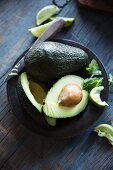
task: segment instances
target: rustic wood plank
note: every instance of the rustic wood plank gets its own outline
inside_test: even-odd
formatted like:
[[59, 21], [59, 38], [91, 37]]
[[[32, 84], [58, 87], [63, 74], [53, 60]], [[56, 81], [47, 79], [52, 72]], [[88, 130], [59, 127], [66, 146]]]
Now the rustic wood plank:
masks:
[[[64, 160], [62, 160], [65, 164], [65, 160], [67, 156], [71, 153], [73, 149], [72, 147], [68, 148], [68, 151], [66, 151], [66, 149], [71, 143], [72, 145], [72, 140], [67, 140], [57, 141], [48, 139], [43, 137], [37, 136], [32, 135], [31, 137], [30, 135], [28, 141], [27, 141], [22, 145], [18, 151], [14, 153], [14, 155], [6, 162], [11, 164], [9, 165], [12, 166], [16, 169], [20, 169], [23, 167], [26, 169], [38, 168], [39, 169], [44, 169], [48, 167], [48, 169], [52, 167], [52, 165], [53, 163], [53, 168], [51, 169], [54, 169], [54, 167], [57, 167], [59, 163], [58, 163], [62, 158], [62, 156]], [[74, 139], [73, 142], [75, 141], [79, 143], [80, 142], [80, 138], [79, 140]], [[23, 155], [24, 159], [20, 156], [21, 155]], [[36, 145], [37, 147], [37, 152], [36, 149]], [[78, 147], [77, 144], [76, 147]], [[65, 157], [64, 155], [65, 152]], [[29, 162], [28, 164], [26, 163]], [[32, 149], [32, 153], [31, 151]], [[33, 139], [35, 140], [32, 140]], [[16, 161], [17, 160], [19, 161]], [[52, 161], [52, 164], [51, 163]]]
[[[90, 165], [90, 158], [93, 162], [93, 158], [95, 154], [95, 161], [97, 161], [98, 163], [99, 156], [105, 159], [106, 159], [106, 163], [103, 159], [104, 163], [104, 166], [108, 166], [108, 163], [110, 168], [113, 165], [109, 163], [109, 159], [108, 157], [112, 155], [112, 148], [110, 144], [105, 140], [104, 139], [100, 139], [97, 135], [92, 132], [86, 142], [84, 136], [63, 141], [56, 141], [52, 140], [29, 133], [29, 137], [28, 140], [23, 143], [17, 151], [12, 156], [7, 162], [10, 166], [15, 168], [20, 169], [23, 167], [26, 169], [30, 168], [31, 169], [35, 167], [41, 169], [45, 169], [45, 167], [49, 167], [50, 168], [55, 169], [55, 167], [59, 167], [63, 169], [66, 169], [70, 167], [73, 169], [81, 167], [81, 162], [78, 164], [77, 162], [82, 159], [82, 164], [83, 168], [85, 166], [90, 168], [95, 168], [94, 164], [96, 163]], [[107, 114], [105, 111], [105, 114], [97, 121], [93, 127], [95, 127], [97, 124], [105, 122], [109, 122], [112, 118], [112, 113], [109, 117], [109, 111], [110, 113], [111, 109], [110, 107]], [[81, 156], [81, 150], [84, 157], [84, 160]], [[97, 150], [101, 154], [98, 156]], [[87, 161], [89, 162], [88, 167], [87, 165]], [[104, 153], [107, 151], [108, 155]], [[87, 159], [85, 163], [84, 162], [87, 157]], [[98, 147], [98, 149], [95, 148]], [[36, 149], [37, 146], [37, 151]], [[20, 156], [23, 155], [22, 157]]]
[[9, 111], [1, 121], [0, 124], [0, 144], [2, 140], [8, 135], [11, 130], [15, 129], [15, 127], [20, 125], [20, 121], [19, 123], [18, 121], [14, 115], [13, 115], [12, 111]]
[[[25, 0], [21, 1], [17, 0], [12, 0], [8, 1], [4, 0], [5, 1], [0, 1], [0, 25], [1, 23], [0, 32], [0, 43], [1, 47], [0, 58], [0, 77], [1, 75], [0, 84], [0, 136], [0, 166], [2, 170], [30, 170], [28, 169], [35, 170], [48, 170], [52, 169], [59, 170], [76, 170], [104, 169], [108, 170], [113, 169], [113, 158], [112, 154], [113, 150], [111, 146], [107, 140], [100, 138], [93, 132], [91, 132], [94, 127], [100, 123], [106, 122], [110, 123], [113, 118], [113, 94], [110, 95], [109, 99], [109, 103], [110, 107], [106, 108], [103, 115], [100, 118], [95, 124], [84, 133], [79, 136], [72, 139], [60, 141], [45, 138], [32, 133], [20, 124], [20, 123], [12, 113], [9, 105], [7, 100], [6, 89], [6, 84], [3, 83], [4, 79], [10, 68], [23, 51], [27, 49], [30, 45], [34, 39], [27, 31], [27, 29], [34, 26], [35, 24], [34, 18], [37, 10], [48, 4], [51, 4], [52, 1], [45, 1], [39, 0], [37, 4], [37, 0], [29, 1]], [[113, 72], [113, 68], [112, 64], [113, 60], [113, 17], [107, 16], [93, 12], [83, 10], [78, 8], [76, 1], [72, 0], [68, 5], [64, 7], [64, 8], [59, 15], [62, 16], [72, 17], [76, 17], [76, 21], [70, 29], [65, 29], [60, 33], [56, 37], [66, 38], [74, 40], [83, 44], [93, 50], [103, 62], [108, 73]]]
[[2, 120], [5, 115], [10, 111], [10, 109], [7, 98], [6, 88], [6, 84], [3, 84], [0, 88], [0, 120]]
[[26, 140], [29, 133], [27, 129], [22, 126], [17, 120], [14, 115], [13, 116], [10, 112], [9, 115], [8, 115], [1, 121], [0, 128], [0, 166], [1, 168], [4, 163], [5, 165], [5, 163], [13, 154], [23, 142], [25, 140]]
[[[88, 137], [86, 141], [79, 147], [81, 148], [74, 149], [76, 150], [72, 152], [65, 161], [66, 163], [65, 165], [64, 163], [63, 168], [65, 169], [69, 168], [80, 170], [78, 169], [93, 169], [93, 170], [101, 168], [99, 169], [112, 169], [113, 167], [112, 159], [113, 159], [112, 155], [113, 149], [111, 144], [105, 139], [98, 137], [96, 133], [95, 132], [91, 132]], [[108, 112], [105, 111], [105, 112], [97, 122], [92, 126], [92, 131], [94, 127], [101, 123], [110, 123], [113, 118], [113, 114], [108, 115], [111, 111], [112, 107], [109, 107]], [[71, 162], [68, 165], [67, 162]], [[70, 168], [70, 164], [71, 164], [71, 166]]]
[[[41, 0], [38, 1], [38, 4], [36, 0], [30, 1], [24, 0], [22, 2], [18, 0], [14, 1], [15, 0], [7, 1], [6, 0], [0, 2], [0, 17], [1, 15], [0, 23], [1, 27], [0, 28], [0, 32], [1, 42], [0, 40], [1, 48], [3, 49], [0, 54], [0, 78], [7, 72], [19, 56], [30, 46], [34, 39], [30, 34], [28, 31], [28, 29], [35, 26], [35, 17], [38, 10], [44, 6], [46, 6], [46, 5], [52, 3], [49, 0], [44, 2], [44, 5], [43, 4]], [[5, 61], [4, 59], [5, 57]]]

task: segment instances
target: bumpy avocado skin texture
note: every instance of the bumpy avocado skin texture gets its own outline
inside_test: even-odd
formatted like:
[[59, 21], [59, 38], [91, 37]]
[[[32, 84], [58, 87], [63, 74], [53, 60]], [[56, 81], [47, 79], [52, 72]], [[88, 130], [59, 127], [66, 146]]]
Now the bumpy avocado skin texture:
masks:
[[21, 82], [21, 77], [19, 77], [17, 85], [17, 89], [19, 100], [22, 106], [29, 115], [35, 120], [37, 124], [43, 127], [49, 127], [49, 125], [45, 119], [44, 114], [39, 112], [33, 105], [29, 100], [26, 95], [22, 87]]
[[43, 42], [34, 47], [29, 50], [25, 57], [25, 67], [29, 75], [30, 75], [36, 80], [44, 82], [49, 82], [55, 79], [63, 76], [67, 74], [71, 74], [77, 71], [87, 64], [88, 55], [82, 49], [71, 46], [56, 42], [48, 41], [47, 42]]

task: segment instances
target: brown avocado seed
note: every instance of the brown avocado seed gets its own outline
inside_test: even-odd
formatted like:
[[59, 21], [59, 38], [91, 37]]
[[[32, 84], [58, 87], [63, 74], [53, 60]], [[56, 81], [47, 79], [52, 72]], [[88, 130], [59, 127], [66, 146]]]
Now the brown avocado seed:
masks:
[[82, 99], [83, 95], [81, 87], [79, 85], [72, 83], [69, 84], [63, 87], [60, 93], [58, 98], [58, 102], [60, 105], [70, 107], [74, 106], [79, 103]]

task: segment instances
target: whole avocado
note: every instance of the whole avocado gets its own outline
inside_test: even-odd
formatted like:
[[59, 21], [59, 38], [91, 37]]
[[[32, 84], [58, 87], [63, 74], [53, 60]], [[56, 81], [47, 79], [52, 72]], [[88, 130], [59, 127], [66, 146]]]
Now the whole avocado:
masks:
[[87, 62], [88, 56], [86, 53], [86, 52], [79, 48], [63, 44], [63, 43], [48, 41], [40, 43], [34, 47], [30, 48], [28, 52], [25, 57], [25, 68], [27, 72], [30, 76], [36, 80], [41, 81], [47, 83], [55, 79], [63, 76], [67, 74], [71, 74], [77, 71], [83, 67]]

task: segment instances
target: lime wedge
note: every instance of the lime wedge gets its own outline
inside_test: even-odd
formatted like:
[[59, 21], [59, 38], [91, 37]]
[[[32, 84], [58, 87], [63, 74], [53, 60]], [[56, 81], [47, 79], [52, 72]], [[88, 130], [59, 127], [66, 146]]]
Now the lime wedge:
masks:
[[97, 132], [100, 137], [106, 137], [111, 144], [113, 145], [113, 126], [106, 124], [101, 124], [97, 126], [94, 130], [96, 132]]
[[54, 21], [50, 21], [52, 22], [49, 22], [45, 24], [41, 25], [37, 27], [34, 27], [27, 30], [31, 32], [33, 36], [38, 37], [51, 25]]
[[91, 91], [89, 96], [93, 103], [97, 105], [98, 106], [102, 107], [107, 106], [109, 106], [106, 102], [101, 100], [100, 95], [101, 92], [104, 88], [104, 86], [100, 86], [93, 88]]
[[43, 8], [37, 13], [36, 18], [36, 24], [39, 25], [41, 24], [52, 16], [56, 14], [60, 11], [60, 8], [56, 7], [58, 6], [53, 5], [49, 5]]
[[50, 18], [50, 21], [53, 21], [57, 19], [63, 19], [65, 21], [64, 26], [65, 27], [71, 26], [75, 20], [75, 18], [71, 18], [63, 17], [54, 17]]

